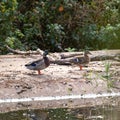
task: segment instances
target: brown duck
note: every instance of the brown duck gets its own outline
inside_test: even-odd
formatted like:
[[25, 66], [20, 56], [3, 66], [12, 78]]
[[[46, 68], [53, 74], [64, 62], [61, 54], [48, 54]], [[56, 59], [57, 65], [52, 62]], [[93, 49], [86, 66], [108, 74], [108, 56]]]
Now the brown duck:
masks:
[[92, 54], [88, 51], [86, 51], [85, 50], [84, 55], [83, 57], [77, 57], [71, 60], [71, 63], [79, 66], [80, 68], [81, 71], [82, 69], [82, 67], [87, 64], [89, 63], [90, 59], [88, 55], [88, 54]]
[[29, 63], [25, 65], [27, 69], [33, 70], [37, 70], [39, 75], [40, 73], [41, 75], [41, 71], [40, 70], [47, 68], [50, 64], [50, 62], [47, 56], [48, 55], [48, 51], [46, 49], [43, 54], [43, 58]]

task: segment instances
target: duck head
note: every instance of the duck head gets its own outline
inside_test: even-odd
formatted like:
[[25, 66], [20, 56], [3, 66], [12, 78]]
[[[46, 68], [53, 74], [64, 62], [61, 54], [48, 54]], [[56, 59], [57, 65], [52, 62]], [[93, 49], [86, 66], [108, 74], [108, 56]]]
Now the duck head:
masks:
[[48, 55], [49, 51], [47, 50], [45, 50], [43, 54], [43, 57], [46, 57]]
[[87, 49], [84, 53], [86, 55], [91, 54]]

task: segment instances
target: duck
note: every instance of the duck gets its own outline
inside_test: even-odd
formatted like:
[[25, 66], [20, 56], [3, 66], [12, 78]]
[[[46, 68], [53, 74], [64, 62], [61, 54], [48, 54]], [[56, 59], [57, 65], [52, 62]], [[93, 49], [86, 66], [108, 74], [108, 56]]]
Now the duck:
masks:
[[43, 58], [41, 59], [39, 59], [35, 61], [31, 62], [27, 64], [25, 64], [25, 67], [28, 69], [33, 70], [37, 70], [39, 75], [41, 75], [41, 70], [45, 69], [46, 68], [50, 65], [50, 61], [48, 57], [47, 58], [48, 52], [48, 50], [45, 50], [43, 54]]
[[84, 53], [84, 56], [83, 57], [77, 56], [79, 57], [76, 57], [70, 61], [71, 63], [76, 65], [79, 66], [80, 70], [82, 70], [82, 67], [90, 62], [90, 56], [89, 58], [88, 54], [92, 54], [90, 52], [86, 50]]

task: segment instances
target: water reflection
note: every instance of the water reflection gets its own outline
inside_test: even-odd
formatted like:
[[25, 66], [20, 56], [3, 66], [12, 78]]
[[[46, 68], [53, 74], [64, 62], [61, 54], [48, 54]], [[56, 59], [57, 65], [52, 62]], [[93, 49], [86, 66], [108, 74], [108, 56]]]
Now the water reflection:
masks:
[[65, 109], [61, 108], [55, 109], [51, 109], [45, 110], [47, 109], [41, 110], [27, 110], [21, 111], [23, 110], [19, 111], [6, 113], [1, 113], [0, 116], [0, 120], [120, 120], [120, 106], [98, 106], [96, 107], [80, 108]]

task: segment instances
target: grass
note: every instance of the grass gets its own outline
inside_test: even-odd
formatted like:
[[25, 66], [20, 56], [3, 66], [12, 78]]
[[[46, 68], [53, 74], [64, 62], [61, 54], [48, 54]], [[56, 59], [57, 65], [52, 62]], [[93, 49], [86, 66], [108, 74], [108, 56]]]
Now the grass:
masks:
[[107, 87], [109, 88], [113, 87], [113, 82], [114, 82], [111, 77], [112, 77], [112, 74], [110, 70], [111, 66], [111, 63], [107, 61], [106, 63], [105, 61], [105, 74], [101, 77], [105, 78], [105, 79], [107, 82]]
[[98, 86], [99, 82], [98, 81], [99, 79], [104, 80], [107, 84], [108, 89], [112, 88], [113, 87], [113, 83], [114, 81], [112, 77], [113, 77], [114, 72], [112, 71], [111, 70], [111, 62], [107, 61], [105, 61], [103, 69], [104, 69], [102, 73], [102, 70], [101, 73], [100, 73], [96, 71], [92, 70], [84, 74], [84, 78], [89, 81], [95, 80], [96, 82], [96, 86]]

